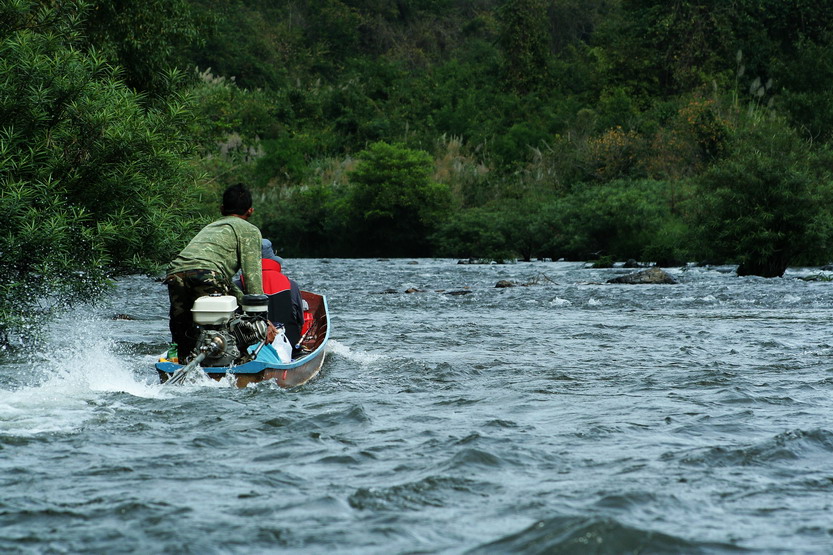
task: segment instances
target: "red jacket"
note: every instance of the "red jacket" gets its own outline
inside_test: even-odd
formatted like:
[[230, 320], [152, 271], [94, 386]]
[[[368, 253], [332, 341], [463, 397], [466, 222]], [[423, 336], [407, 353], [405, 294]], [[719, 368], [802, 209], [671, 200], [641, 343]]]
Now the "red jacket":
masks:
[[277, 261], [263, 258], [262, 261], [262, 272], [263, 290], [264, 294], [270, 295], [284, 291], [289, 290], [291, 286], [289, 279], [285, 275], [281, 273], [281, 265]]

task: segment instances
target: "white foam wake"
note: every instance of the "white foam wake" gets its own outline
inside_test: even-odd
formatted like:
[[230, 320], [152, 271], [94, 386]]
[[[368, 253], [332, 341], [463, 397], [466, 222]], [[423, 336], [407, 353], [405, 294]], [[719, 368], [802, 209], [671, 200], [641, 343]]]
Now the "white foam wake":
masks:
[[334, 355], [365, 365], [374, 363], [388, 358], [386, 354], [373, 353], [353, 348], [337, 341], [330, 339], [328, 343], [328, 353]]
[[85, 312], [72, 319], [71, 314], [50, 326], [50, 336], [46, 342], [46, 350], [15, 366], [19, 369], [19, 384], [9, 389], [0, 389], [0, 433], [29, 436], [43, 433], [68, 432], [78, 429], [98, 411], [102, 405], [110, 403], [103, 394], [123, 393], [142, 398], [164, 398], [172, 395], [159, 384], [142, 380], [133, 369], [138, 368], [137, 364], [152, 365], [152, 357], [144, 357], [141, 361], [115, 352], [113, 335], [119, 333], [111, 321], [91, 316]]

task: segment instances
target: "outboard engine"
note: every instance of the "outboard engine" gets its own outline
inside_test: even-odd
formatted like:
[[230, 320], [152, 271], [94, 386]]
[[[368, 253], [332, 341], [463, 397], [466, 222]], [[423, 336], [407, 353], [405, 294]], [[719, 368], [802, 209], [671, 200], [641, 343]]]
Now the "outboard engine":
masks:
[[246, 354], [246, 347], [263, 341], [266, 337], [269, 322], [267, 317], [268, 307], [268, 295], [243, 295], [243, 313], [235, 315], [228, 323], [229, 329], [234, 336], [242, 352]]
[[268, 327], [268, 320], [266, 316], [268, 308], [268, 297], [264, 295], [246, 295], [243, 299], [243, 312], [239, 314], [236, 298], [230, 295], [214, 294], [198, 298], [195, 302], [192, 311], [194, 322], [201, 328], [196, 347], [197, 353], [206, 353], [201, 364], [206, 367], [225, 367], [245, 362], [252, 358], [246, 349], [251, 345], [264, 341]]

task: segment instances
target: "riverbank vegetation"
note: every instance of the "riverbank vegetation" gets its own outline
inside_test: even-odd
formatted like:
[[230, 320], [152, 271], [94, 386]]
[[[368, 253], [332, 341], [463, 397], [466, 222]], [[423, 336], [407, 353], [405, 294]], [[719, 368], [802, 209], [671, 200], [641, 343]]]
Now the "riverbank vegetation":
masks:
[[215, 215], [220, 190], [241, 180], [256, 190], [255, 222], [287, 257], [439, 256], [508, 259], [636, 259], [670, 266], [690, 261], [739, 264], [739, 273], [779, 277], [788, 265], [830, 263], [833, 114], [833, 2], [641, 0], [319, 0], [229, 0], [66, 1], [0, 0], [0, 225], [2, 334], [50, 297], [58, 303], [100, 286], [113, 273], [146, 270], [167, 262], [200, 224]]

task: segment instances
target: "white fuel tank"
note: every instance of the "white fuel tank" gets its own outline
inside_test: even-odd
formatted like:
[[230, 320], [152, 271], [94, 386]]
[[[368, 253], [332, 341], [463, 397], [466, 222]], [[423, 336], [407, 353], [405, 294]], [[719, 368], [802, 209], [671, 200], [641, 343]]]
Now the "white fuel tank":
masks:
[[237, 307], [236, 297], [229, 295], [212, 295], [199, 297], [195, 302], [192, 309], [193, 319], [197, 325], [218, 325], [222, 324], [231, 318], [234, 314]]

